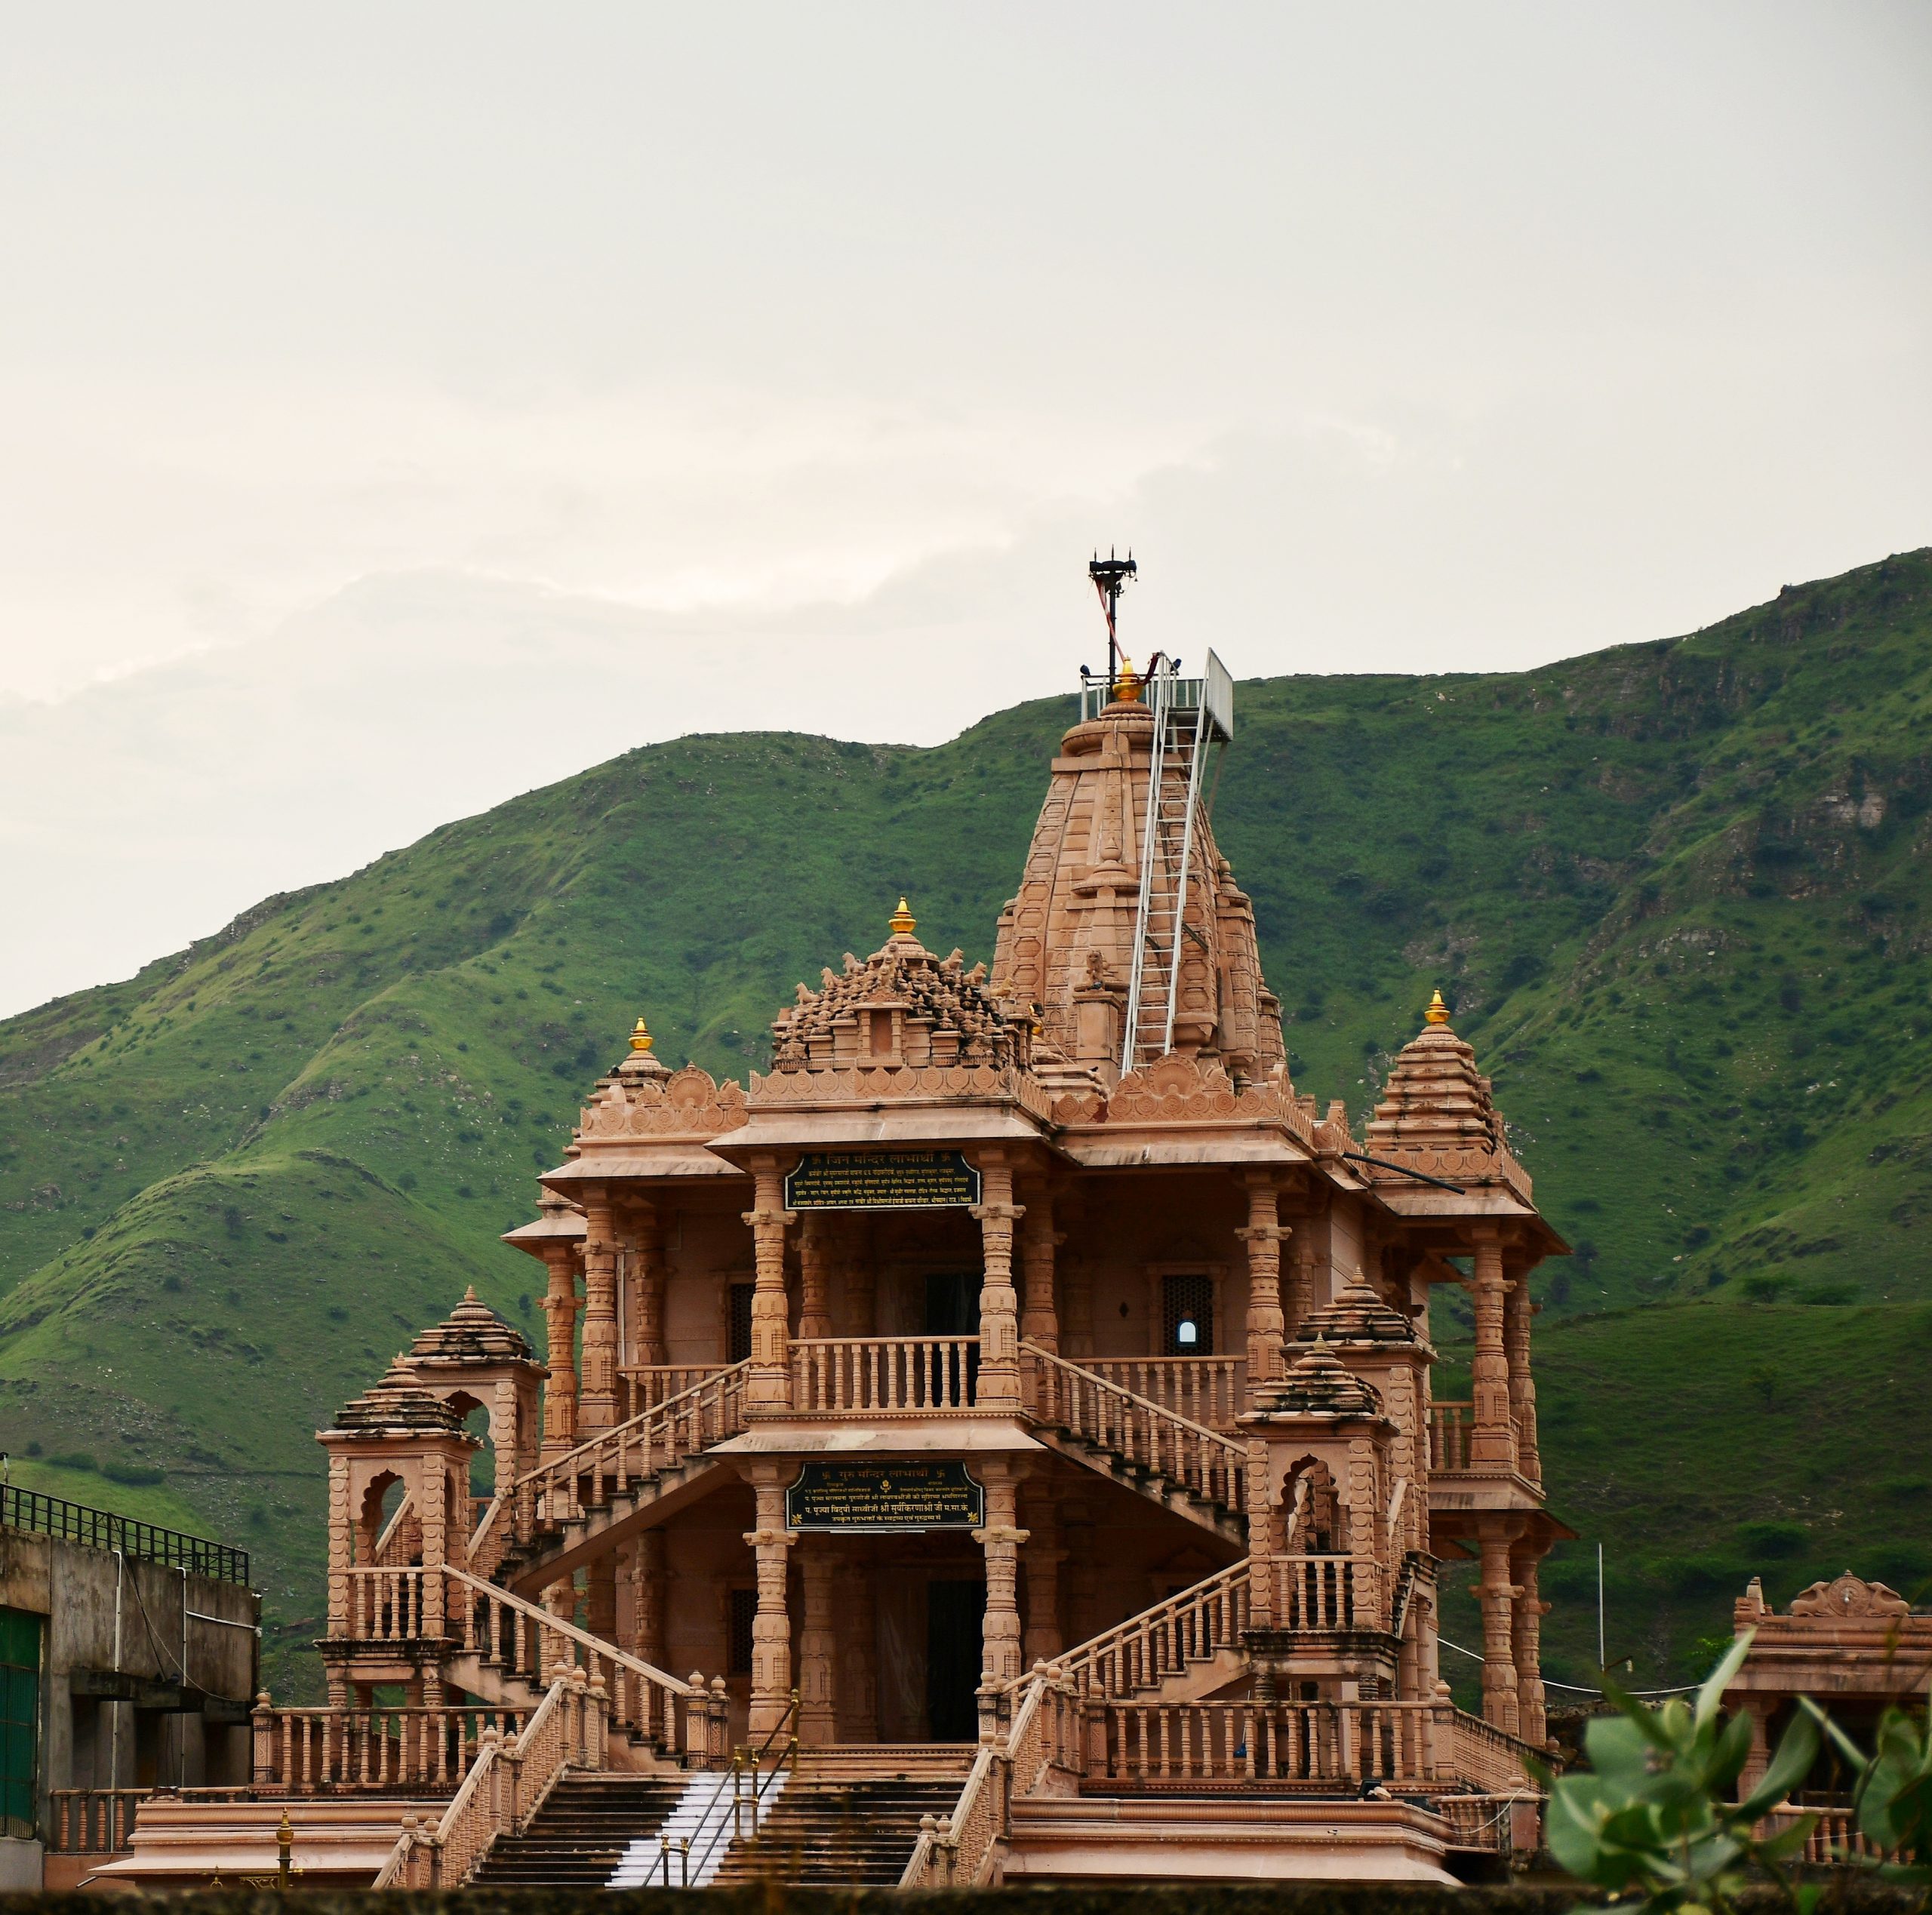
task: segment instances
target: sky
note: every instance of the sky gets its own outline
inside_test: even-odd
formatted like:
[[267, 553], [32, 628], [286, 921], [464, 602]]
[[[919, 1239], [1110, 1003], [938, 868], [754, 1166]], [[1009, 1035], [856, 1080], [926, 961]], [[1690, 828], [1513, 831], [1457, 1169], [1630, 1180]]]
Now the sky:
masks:
[[874, 739], [934, 742], [1017, 699], [1066, 690], [1104, 647], [1084, 563], [1094, 547], [1131, 547], [1143, 569], [1122, 615], [1136, 650], [1218, 651], [1236, 673], [1501, 669], [1697, 629], [1795, 583], [1932, 541], [1932, 8], [1904, 4], [1331, 5], [63, 5], [0, 13], [0, 1013], [130, 973], [274, 892], [340, 875], [440, 824], [642, 743], [691, 732], [782, 727]]

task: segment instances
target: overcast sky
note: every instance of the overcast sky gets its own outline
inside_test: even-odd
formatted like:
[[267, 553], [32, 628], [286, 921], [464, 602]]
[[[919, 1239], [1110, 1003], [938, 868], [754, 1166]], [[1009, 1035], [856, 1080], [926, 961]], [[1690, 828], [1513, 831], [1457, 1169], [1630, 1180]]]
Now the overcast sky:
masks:
[[1133, 545], [1146, 573], [1126, 612], [1137, 649], [1219, 650], [1236, 672], [1509, 667], [1698, 627], [1778, 589], [1932, 539], [1932, 7], [1905, 4], [1319, 6], [527, 5], [88, 5], [0, 9], [0, 1015], [131, 970], [273, 890], [339, 874], [438, 823], [651, 739], [758, 725], [931, 742], [1015, 699], [1064, 688], [1102, 650], [1082, 564], [1094, 544]]

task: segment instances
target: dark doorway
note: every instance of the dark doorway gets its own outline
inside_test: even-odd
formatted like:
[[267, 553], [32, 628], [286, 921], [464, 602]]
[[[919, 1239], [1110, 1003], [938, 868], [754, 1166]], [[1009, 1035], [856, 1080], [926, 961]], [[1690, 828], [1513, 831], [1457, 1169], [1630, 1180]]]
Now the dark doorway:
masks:
[[924, 1335], [939, 1336], [963, 1336], [978, 1334], [981, 1277], [978, 1271], [928, 1271], [926, 1278]]
[[929, 1736], [934, 1741], [950, 1742], [977, 1741], [979, 1728], [976, 1692], [981, 1678], [982, 1630], [986, 1588], [983, 1578], [967, 1580], [934, 1579], [928, 1583], [928, 1711]]
[[[928, 1271], [926, 1278], [924, 1335], [934, 1337], [977, 1336], [981, 1277], [978, 1271]], [[956, 1357], [949, 1358], [949, 1372], [945, 1379], [948, 1394], [961, 1403], [974, 1401], [979, 1355], [977, 1346], [969, 1346], [964, 1353], [965, 1372], [963, 1379], [950, 1369]]]

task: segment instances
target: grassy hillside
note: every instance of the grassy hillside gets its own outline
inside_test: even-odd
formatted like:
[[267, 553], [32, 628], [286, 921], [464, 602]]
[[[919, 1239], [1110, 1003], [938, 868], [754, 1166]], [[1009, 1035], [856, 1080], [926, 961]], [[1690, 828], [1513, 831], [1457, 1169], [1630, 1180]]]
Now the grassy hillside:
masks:
[[[1577, 1251], [1538, 1276], [1547, 1458], [1561, 1508], [1611, 1561], [1612, 1635], [1647, 1676], [1681, 1671], [1754, 1565], [1775, 1594], [1849, 1563], [1906, 1583], [1931, 1576], [1932, 1274], [1915, 1228], [1932, 1210], [1927, 813], [1932, 795], [1932, 554], [1918, 552], [1801, 589], [1687, 639], [1629, 647], [1521, 675], [1292, 678], [1244, 685], [1215, 815], [1222, 844], [1257, 903], [1268, 976], [1284, 1000], [1297, 1082], [1361, 1114], [1438, 980], [1496, 1084], [1545, 1207]], [[259, 1551], [279, 1661], [318, 1628], [321, 1458], [309, 1434], [467, 1283], [533, 1330], [538, 1267], [494, 1240], [532, 1211], [531, 1173], [556, 1161], [580, 1095], [645, 1010], [666, 1054], [735, 1074], [763, 1058], [768, 1020], [796, 979], [878, 941], [897, 892], [910, 893], [930, 942], [986, 957], [1071, 701], [1005, 711], [932, 751], [758, 734], [691, 739], [640, 751], [432, 835], [338, 883], [275, 899], [135, 978], [0, 1023], [0, 1443], [85, 1500], [153, 1499]], [[1595, 1612], [1567, 1559], [1552, 1569], [1555, 1659], [1580, 1675], [1590, 1661]], [[1454, 1357], [1465, 1327], [1454, 1299], [1438, 1326]]]

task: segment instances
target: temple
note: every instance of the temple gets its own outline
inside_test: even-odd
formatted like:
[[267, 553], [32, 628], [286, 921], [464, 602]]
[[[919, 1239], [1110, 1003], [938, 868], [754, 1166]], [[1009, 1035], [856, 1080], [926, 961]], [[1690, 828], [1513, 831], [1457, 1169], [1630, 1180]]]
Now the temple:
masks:
[[[1160, 658], [1089, 686], [1060, 748], [989, 967], [928, 948], [903, 899], [870, 954], [838, 958], [777, 1012], [769, 1071], [738, 1084], [662, 1062], [641, 1018], [623, 1062], [596, 1083], [533, 1220], [504, 1241], [546, 1268], [543, 1351], [469, 1296], [320, 1434], [329, 1462], [327, 1708], [256, 1711], [257, 1784], [291, 1793], [383, 1761], [415, 1797], [383, 1882], [731, 1880], [756, 1873], [918, 1885], [1090, 1877], [1447, 1880], [1535, 1838], [1535, 1792], [1523, 1759], [1545, 1744], [1537, 1563], [1563, 1527], [1546, 1506], [1531, 1362], [1530, 1272], [1564, 1246], [1539, 1214], [1477, 1060], [1437, 994], [1360, 1136], [1291, 1082], [1278, 999], [1263, 978], [1253, 906], [1214, 841], [1206, 767], [1233, 736], [1233, 687], [1217, 660], [1197, 679]], [[1439, 1566], [1480, 1566], [1481, 1713], [1456, 1708], [1437, 1666]], [[1472, 1397], [1432, 1394], [1432, 1299], [1444, 1286], [1469, 1299], [1475, 1330]]]

